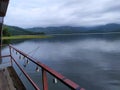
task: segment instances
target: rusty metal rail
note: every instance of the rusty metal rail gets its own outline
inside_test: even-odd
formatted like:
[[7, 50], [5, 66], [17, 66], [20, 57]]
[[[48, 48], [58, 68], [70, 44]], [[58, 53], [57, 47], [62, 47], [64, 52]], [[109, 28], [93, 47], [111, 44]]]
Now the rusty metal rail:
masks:
[[10, 57], [12, 55], [2, 55], [4, 56], [0, 56], [0, 58]]
[[33, 81], [30, 77], [21, 67], [11, 55], [12, 60], [16, 63], [16, 64], [26, 77], [30, 82], [35, 89], [36, 90], [41, 90], [39, 88]]
[[10, 51], [10, 55], [9, 55], [11, 58], [12, 62], [11, 63], [14, 61], [16, 64], [26, 77], [33, 86], [35, 89], [36, 90], [40, 90], [38, 86], [33, 82], [29, 75], [25, 72], [23, 68], [21, 68], [21, 67], [16, 61], [13, 57], [11, 51], [12, 49], [19, 53], [20, 54], [24, 57], [28, 59], [35, 64], [40, 67], [41, 67], [42, 71], [42, 78], [43, 86], [43, 90], [48, 90], [48, 86], [47, 73], [51, 74], [53, 76], [59, 80], [64, 84], [73, 90], [85, 90], [85, 89], [81, 87], [77, 84], [72, 81], [61, 74], [52, 69], [44, 64], [35, 59], [27, 54], [26, 54], [23, 52], [19, 50], [11, 45], [9, 45]]

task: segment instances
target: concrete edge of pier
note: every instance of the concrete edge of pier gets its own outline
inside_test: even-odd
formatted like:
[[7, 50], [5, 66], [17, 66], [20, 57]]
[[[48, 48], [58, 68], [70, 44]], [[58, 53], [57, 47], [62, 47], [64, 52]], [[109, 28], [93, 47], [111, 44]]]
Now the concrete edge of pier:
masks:
[[0, 80], [0, 90], [26, 90], [26, 89], [22, 82], [18, 76], [16, 72], [12, 66], [8, 66], [10, 67], [2, 68], [0, 70], [0, 75], [1, 79]]

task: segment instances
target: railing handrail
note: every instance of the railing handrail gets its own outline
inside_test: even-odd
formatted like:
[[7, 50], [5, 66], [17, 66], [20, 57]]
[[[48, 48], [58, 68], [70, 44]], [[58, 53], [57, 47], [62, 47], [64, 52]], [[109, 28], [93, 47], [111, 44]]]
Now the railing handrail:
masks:
[[15, 50], [20, 54], [27, 58], [32, 62], [39, 66], [40, 67], [44, 70], [51, 74], [52, 75], [66, 85], [70, 88], [74, 90], [85, 90], [85, 89], [80, 87], [80, 86], [69, 79], [68, 79], [61, 74], [52, 69], [44, 64], [40, 62], [34, 58], [23, 52], [19, 50], [11, 45], [8, 46]]

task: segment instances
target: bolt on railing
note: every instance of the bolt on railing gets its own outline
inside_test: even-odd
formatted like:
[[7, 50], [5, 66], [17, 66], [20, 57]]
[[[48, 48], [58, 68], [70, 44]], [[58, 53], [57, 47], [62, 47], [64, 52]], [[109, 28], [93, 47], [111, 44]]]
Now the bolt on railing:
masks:
[[[61, 74], [50, 68], [44, 64], [43, 64], [37, 60], [27, 54], [26, 54], [23, 52], [19, 50], [11, 45], [9, 45], [10, 52], [11, 62], [11, 63], [15, 62], [15, 63], [23, 73], [26, 77], [28, 80], [32, 85], [35, 89], [36, 90], [41, 90], [39, 88], [26, 72], [19, 64], [20, 63], [17, 63], [15, 59], [12, 55], [11, 50], [12, 52], [12, 49], [16, 51], [16, 53], [18, 53], [24, 57], [28, 59], [26, 60], [29, 60], [38, 66], [41, 67], [42, 71], [42, 76], [43, 90], [48, 90], [48, 84], [47, 73], [51, 74], [53, 76], [57, 79], [59, 80], [64, 84], [73, 90], [84, 90], [86, 89], [82, 88], [77, 84], [65, 77]], [[39, 71], [39, 69], [37, 68], [35, 69]], [[56, 83], [56, 80], [55, 81]]]

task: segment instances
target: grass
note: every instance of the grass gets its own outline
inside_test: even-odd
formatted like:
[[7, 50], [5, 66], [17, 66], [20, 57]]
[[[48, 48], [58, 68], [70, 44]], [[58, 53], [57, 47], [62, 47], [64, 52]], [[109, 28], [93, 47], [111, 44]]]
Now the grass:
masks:
[[53, 36], [50, 35], [15, 35], [17, 36], [12, 36], [6, 37], [8, 36], [2, 37], [3, 40], [10, 39], [27, 39], [40, 38], [49, 38]]

